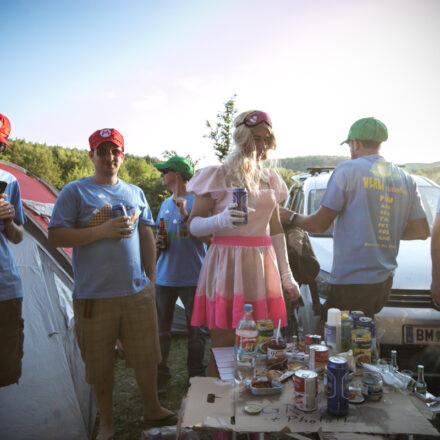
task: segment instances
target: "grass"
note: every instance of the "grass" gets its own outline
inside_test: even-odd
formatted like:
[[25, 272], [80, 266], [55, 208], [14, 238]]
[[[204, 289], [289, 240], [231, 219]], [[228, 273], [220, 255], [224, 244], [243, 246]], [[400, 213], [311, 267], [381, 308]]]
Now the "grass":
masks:
[[[115, 440], [139, 440], [142, 432], [145, 428], [142, 417], [142, 402], [140, 392], [135, 379], [133, 370], [125, 367], [125, 361], [117, 357], [115, 363], [115, 374], [113, 406], [115, 427]], [[188, 378], [186, 362], [187, 348], [187, 340], [186, 336], [178, 336], [174, 335], [172, 339], [171, 349], [168, 363], [170, 367], [172, 376], [167, 386], [168, 394], [160, 399], [163, 406], [172, 410], [179, 410], [182, 400], [185, 396], [188, 388]], [[209, 356], [210, 341], [208, 338], [205, 357], [207, 363]], [[98, 419], [95, 425], [93, 439], [97, 433]]]

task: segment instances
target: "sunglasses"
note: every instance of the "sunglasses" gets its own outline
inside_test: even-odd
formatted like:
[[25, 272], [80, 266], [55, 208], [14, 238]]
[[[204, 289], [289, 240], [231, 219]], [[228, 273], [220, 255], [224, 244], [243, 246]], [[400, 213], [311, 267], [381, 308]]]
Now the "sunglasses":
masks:
[[265, 122], [268, 126], [272, 128], [272, 123], [270, 118], [268, 114], [264, 112], [260, 111], [253, 111], [249, 113], [245, 117], [244, 121], [238, 124], [237, 127], [243, 124], [247, 126], [248, 127], [253, 127], [258, 125], [261, 123]]
[[166, 168], [160, 171], [161, 173], [161, 174], [165, 175], [170, 171], [174, 171], [174, 170], [170, 168]]
[[120, 157], [124, 154], [122, 150], [117, 148], [110, 149], [103, 147], [98, 147], [96, 150], [98, 156], [101, 157], [105, 157], [110, 153], [115, 157]]

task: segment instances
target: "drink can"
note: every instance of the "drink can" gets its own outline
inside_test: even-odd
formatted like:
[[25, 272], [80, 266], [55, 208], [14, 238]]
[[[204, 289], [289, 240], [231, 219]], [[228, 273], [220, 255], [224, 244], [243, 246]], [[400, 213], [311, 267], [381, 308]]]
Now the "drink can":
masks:
[[258, 320], [257, 323], [258, 334], [257, 337], [257, 344], [258, 350], [262, 353], [267, 353], [267, 347], [270, 340], [273, 336], [273, 324], [272, 320], [268, 319], [264, 319], [262, 320]]
[[309, 370], [299, 370], [295, 372], [294, 381], [294, 398], [295, 406], [299, 409], [303, 411], [313, 411], [317, 409], [318, 379], [318, 375], [316, 372]]
[[305, 337], [305, 353], [309, 354], [309, 349], [311, 345], [316, 345], [320, 344], [322, 339], [320, 335], [311, 334], [307, 334]]
[[237, 205], [236, 209], [245, 213], [244, 220], [243, 222], [234, 222], [235, 225], [240, 225], [249, 223], [248, 222], [248, 193], [246, 189], [247, 188], [234, 188], [233, 193], [233, 202], [237, 204]]
[[372, 344], [371, 333], [369, 329], [363, 328], [356, 328], [352, 330], [352, 343], [353, 355], [355, 359], [358, 366], [361, 366], [361, 362], [371, 364], [371, 348]]
[[157, 440], [161, 439], [162, 435], [161, 434], [161, 430], [157, 428], [153, 428], [148, 431], [148, 440]]
[[338, 416], [347, 414], [349, 407], [349, 390], [348, 381], [349, 369], [347, 361], [343, 357], [331, 356], [327, 365], [327, 409], [329, 413]]
[[111, 206], [111, 216], [112, 218], [124, 216], [128, 216], [125, 206], [122, 203], [118, 203]]
[[309, 349], [309, 369], [319, 373], [319, 372], [323, 372], [328, 362], [329, 358], [329, 350], [327, 346], [321, 345], [311, 345]]
[[362, 311], [352, 311], [350, 314], [354, 322], [354, 326], [356, 327], [356, 324], [360, 317], [366, 316], [364, 315], [366, 314]]
[[369, 317], [360, 317], [358, 321], [357, 322], [356, 328], [365, 328], [369, 330], [370, 330], [371, 336], [373, 339], [375, 336], [375, 324], [373, 319]]

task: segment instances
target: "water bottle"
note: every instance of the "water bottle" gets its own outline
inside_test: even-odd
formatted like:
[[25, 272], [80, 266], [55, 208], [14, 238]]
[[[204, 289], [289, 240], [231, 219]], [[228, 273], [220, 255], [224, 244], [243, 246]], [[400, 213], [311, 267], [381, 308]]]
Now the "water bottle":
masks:
[[255, 374], [255, 363], [257, 348], [257, 335], [258, 333], [257, 326], [253, 318], [252, 312], [253, 310], [252, 305], [246, 304], [244, 307], [244, 315], [242, 319], [239, 323], [236, 329], [235, 346], [235, 378], [241, 381], [253, 378]]
[[395, 350], [391, 350], [391, 357], [390, 372], [393, 372], [398, 371], [397, 358], [397, 351]]

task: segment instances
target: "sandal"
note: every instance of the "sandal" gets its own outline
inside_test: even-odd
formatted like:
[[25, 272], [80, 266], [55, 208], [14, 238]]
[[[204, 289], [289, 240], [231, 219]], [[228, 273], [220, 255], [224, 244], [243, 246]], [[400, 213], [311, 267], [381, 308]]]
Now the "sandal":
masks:
[[168, 416], [164, 418], [158, 419], [144, 419], [145, 424], [149, 426], [155, 427], [159, 427], [176, 425], [178, 422], [178, 415], [174, 412]]

